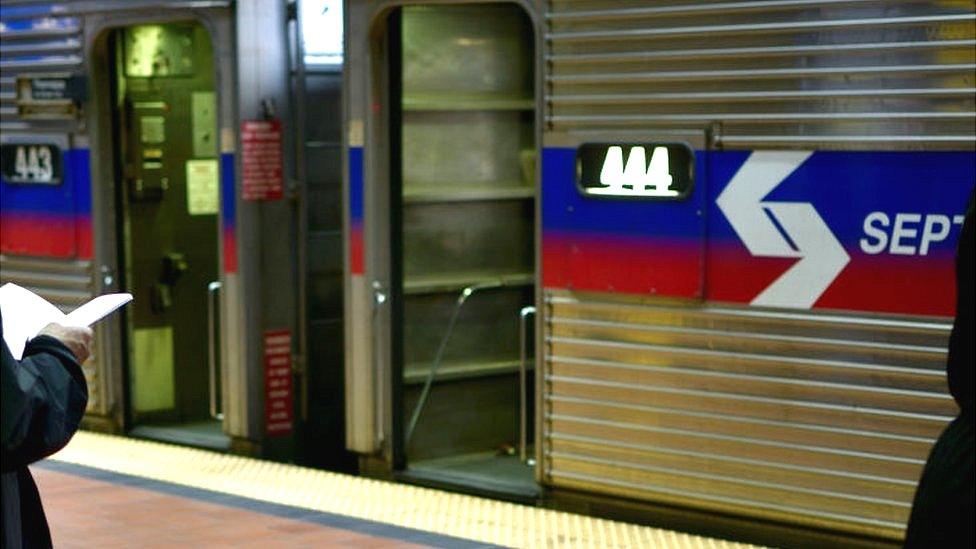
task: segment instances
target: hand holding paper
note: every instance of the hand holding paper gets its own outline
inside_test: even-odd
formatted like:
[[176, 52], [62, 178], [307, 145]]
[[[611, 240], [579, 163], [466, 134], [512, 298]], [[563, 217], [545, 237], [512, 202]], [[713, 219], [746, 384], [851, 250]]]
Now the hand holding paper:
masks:
[[34, 337], [45, 335], [56, 339], [69, 348], [72, 353], [80, 364], [85, 362], [91, 353], [91, 346], [93, 335], [91, 328], [78, 326], [67, 326], [55, 323], [50, 323]]
[[44, 327], [51, 323], [69, 326], [85, 327], [93, 324], [132, 300], [132, 295], [127, 293], [109, 294], [99, 296], [66, 315], [55, 306], [31, 291], [12, 283], [8, 283], [0, 287], [0, 307], [3, 311], [3, 330], [4, 338], [15, 359], [20, 359], [27, 341], [38, 334]]

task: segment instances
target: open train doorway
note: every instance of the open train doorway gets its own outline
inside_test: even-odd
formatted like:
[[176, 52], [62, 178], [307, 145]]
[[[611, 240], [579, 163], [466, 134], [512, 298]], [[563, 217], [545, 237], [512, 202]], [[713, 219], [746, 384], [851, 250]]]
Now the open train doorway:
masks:
[[223, 433], [220, 410], [219, 311], [218, 213], [219, 173], [214, 58], [210, 35], [202, 25], [190, 22], [130, 26], [113, 31], [109, 38], [116, 165], [115, 170], [120, 276], [120, 284], [135, 297], [125, 316], [124, 331], [127, 421], [131, 435], [216, 449], [229, 449], [230, 439]]
[[471, 4], [402, 7], [389, 18], [391, 280], [393, 288], [391, 346], [394, 377], [394, 419], [401, 474], [411, 481], [463, 489], [512, 499], [533, 500], [539, 495], [528, 448], [520, 440], [531, 441], [533, 387], [520, 353], [532, 357], [532, 333], [526, 333], [523, 310], [534, 303], [535, 264], [536, 168], [534, 33], [529, 16], [515, 4]]

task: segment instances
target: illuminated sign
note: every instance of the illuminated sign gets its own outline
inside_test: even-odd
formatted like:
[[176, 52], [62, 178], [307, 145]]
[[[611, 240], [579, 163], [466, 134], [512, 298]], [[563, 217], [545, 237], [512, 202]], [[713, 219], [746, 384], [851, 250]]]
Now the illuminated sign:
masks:
[[583, 194], [598, 196], [664, 200], [684, 200], [693, 188], [693, 153], [687, 145], [671, 143], [637, 143], [633, 144], [585, 144], [579, 147], [577, 153], [577, 181]]
[[0, 163], [4, 180], [10, 183], [55, 185], [60, 183], [62, 178], [62, 162], [60, 149], [54, 144], [35, 144], [12, 143], [0, 145]]

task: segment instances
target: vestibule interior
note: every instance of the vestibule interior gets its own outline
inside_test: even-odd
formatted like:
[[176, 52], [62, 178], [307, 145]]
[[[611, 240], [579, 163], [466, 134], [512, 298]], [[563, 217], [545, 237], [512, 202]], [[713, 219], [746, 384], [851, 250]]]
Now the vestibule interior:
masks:
[[132, 435], [221, 449], [229, 448], [229, 440], [222, 432], [220, 418], [219, 320], [217, 316], [219, 283], [218, 238], [219, 182], [217, 111], [213, 46], [204, 26], [191, 22], [159, 24], [140, 24], [112, 31], [109, 40], [116, 164], [115, 173], [121, 286], [135, 297], [124, 313], [126, 325], [123, 333], [129, 425]]
[[520, 404], [526, 406], [526, 417], [531, 418], [532, 387], [519, 387], [520, 337], [525, 337], [530, 350], [532, 334], [520, 334], [519, 311], [534, 302], [535, 162], [534, 37], [530, 20], [520, 7], [509, 4], [469, 4], [453, 6], [415, 6], [400, 8], [390, 19], [392, 112], [394, 160], [392, 179], [393, 262], [400, 296], [395, 315], [400, 377], [399, 382], [406, 474], [417, 479], [528, 498], [536, 494], [532, 468], [518, 458]]

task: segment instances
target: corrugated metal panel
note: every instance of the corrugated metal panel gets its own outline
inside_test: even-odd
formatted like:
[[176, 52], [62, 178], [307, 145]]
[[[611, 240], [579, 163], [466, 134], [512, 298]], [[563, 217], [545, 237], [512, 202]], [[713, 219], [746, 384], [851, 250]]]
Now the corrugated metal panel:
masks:
[[[93, 289], [92, 262], [87, 260], [61, 260], [5, 255], [0, 255], [0, 285], [10, 282], [30, 289], [67, 313], [93, 298]], [[92, 356], [83, 366], [89, 388], [88, 411], [99, 411], [101, 386], [98, 374], [98, 357]]]
[[915, 2], [867, 0], [806, 1], [802, 0], [659, 2], [620, 1], [610, 2], [554, 0], [547, 15], [546, 118], [550, 131], [613, 131], [677, 127], [710, 130], [717, 146], [746, 148], [764, 146], [820, 146], [830, 148], [973, 148], [976, 144], [973, 128], [976, 123], [976, 7], [973, 2]]
[[545, 299], [544, 474], [551, 485], [608, 493], [657, 502], [706, 508], [898, 539], [906, 523], [916, 482], [931, 444], [958, 410], [946, 390], [944, 363], [950, 325], [946, 322], [765, 311], [742, 308], [663, 304], [624, 297], [548, 291]]
[[32, 290], [67, 313], [92, 298], [92, 273], [91, 260], [60, 260], [18, 256], [0, 255], [0, 283], [11, 282]]
[[16, 103], [16, 78], [23, 75], [40, 74], [74, 74], [80, 72], [83, 61], [82, 42], [83, 35], [82, 20], [76, 17], [67, 17], [59, 15], [66, 10], [63, 4], [38, 3], [5, 3], [0, 14], [0, 39], [3, 43], [0, 53], [0, 130], [28, 131], [32, 130], [74, 132], [79, 124], [76, 119], [54, 121], [50, 120], [24, 120], [19, 115]]

